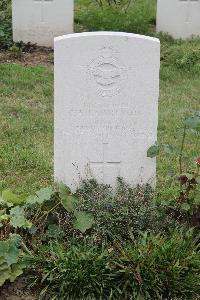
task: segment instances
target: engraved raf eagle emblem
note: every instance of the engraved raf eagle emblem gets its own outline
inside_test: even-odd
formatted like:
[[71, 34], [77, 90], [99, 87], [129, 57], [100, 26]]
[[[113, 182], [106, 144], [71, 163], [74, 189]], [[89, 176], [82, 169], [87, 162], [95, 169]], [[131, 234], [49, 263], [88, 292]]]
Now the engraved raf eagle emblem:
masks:
[[124, 78], [124, 73], [125, 69], [121, 63], [120, 64], [119, 59], [115, 58], [113, 54], [113, 50], [110, 48], [104, 48], [100, 50], [100, 56], [93, 60], [89, 66], [89, 69], [90, 75], [92, 79], [95, 83], [97, 87], [97, 91], [100, 96], [107, 97], [105, 96], [110, 97], [115, 95], [119, 93], [122, 87], [122, 83]]

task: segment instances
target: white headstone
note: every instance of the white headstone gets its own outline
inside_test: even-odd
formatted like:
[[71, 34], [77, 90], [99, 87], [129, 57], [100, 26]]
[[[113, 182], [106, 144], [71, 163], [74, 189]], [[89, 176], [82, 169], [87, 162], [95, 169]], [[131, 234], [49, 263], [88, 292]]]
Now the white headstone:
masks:
[[31, 42], [32, 43], [36, 43], [40, 46], [45, 46], [49, 47], [53, 46], [54, 42], [54, 37], [73, 32], [73, 4], [74, 0], [12, 0], [12, 13], [13, 35], [13, 40], [16, 42], [22, 41], [25, 43]]
[[55, 112], [54, 159], [55, 181], [62, 182], [75, 189], [81, 180], [93, 177], [102, 183], [109, 184], [114, 187], [118, 176], [122, 177], [130, 184], [142, 184], [149, 183], [155, 186], [156, 168], [156, 161], [147, 157], [147, 150], [157, 139], [158, 101], [159, 85], [160, 44], [158, 39], [127, 33], [103, 32], [73, 34], [55, 38]]
[[194, 35], [195, 36], [200, 36], [200, 0], [157, 0], [157, 32], [163, 31], [171, 35], [175, 38], [189, 38]]

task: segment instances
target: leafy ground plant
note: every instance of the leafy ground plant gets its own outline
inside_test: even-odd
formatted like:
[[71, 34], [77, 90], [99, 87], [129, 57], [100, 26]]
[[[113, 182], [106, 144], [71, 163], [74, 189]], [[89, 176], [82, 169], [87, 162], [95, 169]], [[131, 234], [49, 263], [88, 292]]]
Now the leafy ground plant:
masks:
[[133, 236], [137, 237], [140, 231], [148, 230], [152, 232], [169, 231], [169, 228], [176, 226], [173, 222], [169, 222], [167, 218], [163, 219], [156, 207], [153, 200], [154, 194], [150, 186], [132, 188], [128, 185], [120, 178], [118, 178], [118, 186], [115, 195], [109, 186], [99, 184], [94, 180], [83, 182], [82, 185], [75, 194], [71, 193], [68, 187], [63, 184], [59, 184], [55, 191], [50, 187], [43, 188], [37, 191], [33, 195], [27, 196], [15, 194], [7, 189], [1, 191], [0, 214], [0, 230], [1, 236], [9, 236], [10, 233], [16, 232], [28, 239], [32, 248], [32, 239], [34, 239], [36, 244], [49, 239], [58, 239], [75, 237], [82, 239], [87, 236], [93, 237], [96, 241], [111, 240], [117, 238], [129, 239]]
[[132, 188], [128, 185], [120, 178], [118, 178], [117, 192], [113, 193], [111, 187], [102, 184], [98, 184], [95, 180], [84, 181], [75, 194], [72, 194], [68, 188], [62, 184], [58, 185], [54, 204], [51, 209], [46, 210], [46, 218], [38, 217], [38, 213], [33, 213], [33, 218], [46, 223], [46, 227], [51, 228], [51, 234], [53, 237], [52, 230], [55, 230], [55, 238], [57, 234], [61, 230], [68, 239], [74, 236], [81, 238], [88, 236], [92, 237], [98, 241], [120, 237], [128, 240], [132, 235], [136, 237], [141, 230], [149, 230], [153, 232], [157, 232], [171, 226], [168, 221], [164, 222], [159, 214], [153, 201], [154, 193], [150, 186]]
[[30, 251], [27, 248], [23, 242], [21, 237], [19, 235], [13, 234], [8, 238], [8, 239], [0, 241], [0, 287], [4, 284], [7, 279], [11, 282], [15, 281], [15, 279], [23, 273], [23, 269], [25, 269], [27, 265], [25, 263], [22, 259], [25, 255], [31, 255]]
[[120, 237], [126, 240], [130, 238], [130, 236], [137, 236], [140, 231], [148, 230], [153, 232], [157, 232], [167, 227], [174, 226], [163, 219], [162, 221], [154, 203], [154, 192], [150, 186], [140, 186], [133, 188], [126, 184], [122, 178], [118, 178], [117, 189], [115, 195], [109, 186], [101, 185], [93, 180], [87, 182], [83, 182], [81, 187], [77, 192], [80, 202], [79, 206], [83, 210], [93, 214], [95, 221], [91, 233], [98, 239], [104, 238], [108, 239], [116, 237]]
[[161, 60], [162, 64], [166, 67], [168, 67], [172, 66], [173, 68], [177, 68], [187, 73], [192, 72], [198, 74], [199, 74], [200, 68], [200, 53], [199, 40], [198, 38], [190, 40], [188, 43], [188, 41], [180, 40], [174, 40], [169, 36], [162, 34], [158, 36], [161, 40]]
[[169, 170], [169, 174], [171, 178], [170, 184], [172, 188], [178, 184], [178, 188], [175, 188], [175, 197], [168, 197], [168, 199], [162, 199], [162, 194], [161, 192], [159, 203], [160, 206], [165, 208], [168, 213], [179, 221], [183, 221], [191, 225], [191, 224], [200, 227], [200, 219], [198, 213], [200, 209], [200, 174], [199, 172], [200, 160], [198, 157], [193, 163], [196, 164], [196, 168], [191, 169], [185, 172], [184, 172], [183, 168], [185, 159], [188, 159], [184, 152], [185, 148], [185, 144], [188, 133], [191, 132], [195, 135], [197, 140], [199, 139], [200, 131], [200, 112], [196, 110], [193, 114], [186, 118], [182, 132], [182, 139], [181, 143], [179, 147], [171, 144], [156, 144], [149, 148], [147, 152], [147, 157], [153, 157], [157, 156], [161, 151], [172, 157], [177, 157], [179, 164], [179, 169], [177, 173], [173, 170]]
[[[85, 234], [84, 233], [93, 226], [94, 222], [93, 214], [80, 209], [79, 199], [74, 195], [70, 191], [65, 185], [60, 184], [57, 191], [55, 191], [50, 187], [43, 188], [37, 191], [31, 196], [14, 194], [10, 189], [2, 189], [0, 192], [0, 240], [9, 236], [10, 233], [16, 232], [27, 238], [30, 242], [32, 247], [32, 238], [38, 241], [44, 240], [50, 238], [51, 235], [54, 239], [63, 237], [64, 229], [66, 232], [66, 236], [72, 236], [74, 232]], [[66, 220], [68, 220], [67, 226], [66, 225]]]
[[[38, 191], [32, 196], [14, 194], [11, 190], [7, 189], [0, 190], [0, 240], [4, 238], [9, 236], [10, 233], [16, 232], [23, 235], [25, 231], [30, 232], [37, 230], [36, 225], [40, 226], [44, 225], [44, 221], [42, 218], [40, 220], [42, 223], [38, 225], [37, 218], [40, 213], [45, 217], [47, 213], [42, 207], [45, 201], [49, 201], [53, 193], [52, 188], [43, 188]], [[40, 204], [40, 207], [35, 212], [35, 203]], [[32, 214], [37, 211], [37, 215], [33, 217]]]

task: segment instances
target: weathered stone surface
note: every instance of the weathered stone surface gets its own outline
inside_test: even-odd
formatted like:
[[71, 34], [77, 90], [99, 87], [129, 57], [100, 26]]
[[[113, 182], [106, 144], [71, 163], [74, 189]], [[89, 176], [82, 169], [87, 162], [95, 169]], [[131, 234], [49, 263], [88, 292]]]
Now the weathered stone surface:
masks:
[[55, 181], [63, 182], [74, 189], [78, 185], [80, 180], [93, 177], [106, 184], [111, 184], [114, 188], [116, 181], [116, 177], [121, 176], [130, 184], [138, 184], [149, 183], [155, 186], [156, 168], [156, 161], [146, 157], [147, 150], [157, 139], [158, 102], [159, 82], [160, 47], [159, 40], [148, 37], [126, 33], [104, 32], [74, 34], [55, 38], [55, 153]]
[[189, 38], [193, 35], [196, 36], [200, 36], [200, 0], [157, 0], [157, 32], [163, 31], [171, 35], [175, 38]]
[[36, 43], [41, 46], [45, 46], [49, 47], [53, 46], [54, 42], [54, 37], [73, 32], [73, 0], [12, 0], [12, 6], [13, 40], [16, 42], [22, 41], [26, 43], [30, 42], [32, 43]]

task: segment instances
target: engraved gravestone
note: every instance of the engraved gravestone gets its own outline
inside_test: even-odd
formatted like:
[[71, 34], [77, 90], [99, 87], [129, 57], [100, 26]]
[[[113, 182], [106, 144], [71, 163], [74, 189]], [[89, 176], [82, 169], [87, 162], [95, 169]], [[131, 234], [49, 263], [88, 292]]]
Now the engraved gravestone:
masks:
[[101, 183], [109, 184], [114, 187], [118, 176], [122, 177], [130, 184], [142, 184], [147, 183], [155, 185], [156, 169], [156, 161], [147, 157], [147, 150], [157, 139], [158, 98], [159, 84], [159, 77], [160, 45], [158, 39], [127, 33], [101, 32], [74, 34], [55, 38], [55, 124], [54, 147], [54, 159], [55, 181], [64, 182], [74, 190], [82, 179], [96, 178]]
[[171, 35], [175, 38], [189, 38], [194, 35], [195, 36], [200, 36], [200, 0], [157, 0], [157, 32], [163, 31]]
[[54, 37], [73, 32], [73, 0], [12, 0], [12, 13], [13, 35], [13, 40], [16, 42], [22, 41], [26, 43], [28, 42], [35, 43], [41, 46], [45, 46], [49, 47], [53, 46], [54, 41]]

